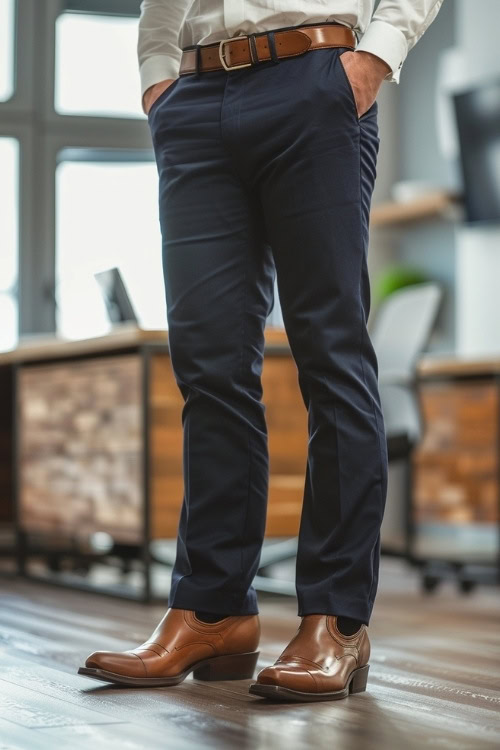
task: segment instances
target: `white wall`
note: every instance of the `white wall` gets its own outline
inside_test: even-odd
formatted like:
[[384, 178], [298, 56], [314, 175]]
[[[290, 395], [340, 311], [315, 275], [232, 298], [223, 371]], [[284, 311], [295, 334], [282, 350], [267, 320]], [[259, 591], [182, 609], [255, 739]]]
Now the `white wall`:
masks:
[[456, 8], [456, 33], [457, 45], [462, 49], [466, 59], [468, 71], [471, 81], [475, 83], [479, 79], [484, 80], [485, 75], [500, 75], [500, 57], [498, 37], [498, 31], [500, 27], [500, 0], [454, 0]]

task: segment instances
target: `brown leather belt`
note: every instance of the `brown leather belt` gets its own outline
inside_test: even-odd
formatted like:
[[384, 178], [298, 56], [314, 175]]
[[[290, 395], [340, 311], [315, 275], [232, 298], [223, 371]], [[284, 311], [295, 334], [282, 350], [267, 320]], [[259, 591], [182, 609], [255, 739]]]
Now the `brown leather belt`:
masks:
[[278, 62], [279, 58], [285, 58], [300, 55], [309, 50], [330, 47], [348, 47], [355, 50], [357, 39], [351, 28], [339, 24], [328, 23], [319, 25], [300, 26], [285, 30], [274, 30], [237, 36], [214, 43], [184, 48], [181, 57], [179, 75], [217, 70], [232, 70], [251, 66], [258, 63], [271, 60]]

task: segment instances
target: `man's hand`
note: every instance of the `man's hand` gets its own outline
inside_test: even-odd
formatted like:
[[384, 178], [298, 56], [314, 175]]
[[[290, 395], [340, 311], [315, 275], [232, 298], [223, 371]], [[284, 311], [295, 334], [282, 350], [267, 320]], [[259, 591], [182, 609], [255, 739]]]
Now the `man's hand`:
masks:
[[365, 51], [346, 51], [340, 55], [340, 59], [352, 88], [359, 118], [371, 107], [375, 100], [379, 89], [384, 79], [391, 70], [388, 64], [376, 55]]
[[143, 108], [147, 116], [150, 109], [155, 100], [177, 79], [166, 79], [160, 82], [159, 82], [148, 88], [145, 92], [143, 96]]

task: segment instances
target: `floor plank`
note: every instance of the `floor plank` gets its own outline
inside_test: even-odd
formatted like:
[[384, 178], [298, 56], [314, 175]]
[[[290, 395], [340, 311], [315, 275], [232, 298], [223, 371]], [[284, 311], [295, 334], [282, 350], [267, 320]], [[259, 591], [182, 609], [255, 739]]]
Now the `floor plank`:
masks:
[[[311, 704], [272, 704], [248, 694], [250, 680], [206, 683], [189, 678], [172, 688], [125, 689], [90, 680], [75, 673], [90, 651], [97, 649], [126, 649], [144, 640], [153, 630], [166, 608], [157, 604], [151, 606], [47, 586], [12, 578], [0, 579], [0, 750], [47, 750], [56, 747], [136, 750], [163, 746], [181, 750], [250, 748], [363, 750], [439, 748], [445, 750], [479, 750], [500, 747], [500, 605], [498, 589], [479, 587], [465, 597], [450, 584], [443, 584], [435, 596], [421, 593], [417, 573], [404, 567], [399, 561], [382, 559], [379, 590], [369, 630], [372, 647], [367, 691], [340, 701]], [[299, 621], [296, 600], [259, 595], [262, 626], [262, 638], [258, 669], [272, 662], [296, 631]]]

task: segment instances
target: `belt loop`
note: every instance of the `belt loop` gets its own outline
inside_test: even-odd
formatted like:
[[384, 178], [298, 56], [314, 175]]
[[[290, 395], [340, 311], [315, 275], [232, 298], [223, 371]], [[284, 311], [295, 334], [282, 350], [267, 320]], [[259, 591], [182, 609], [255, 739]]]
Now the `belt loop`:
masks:
[[277, 54], [276, 50], [275, 39], [275, 31], [271, 30], [267, 32], [268, 45], [271, 55], [271, 61], [275, 63], [279, 63], [280, 61]]
[[250, 33], [248, 36], [250, 58], [253, 64], [259, 62], [258, 54], [255, 41], [255, 33]]

